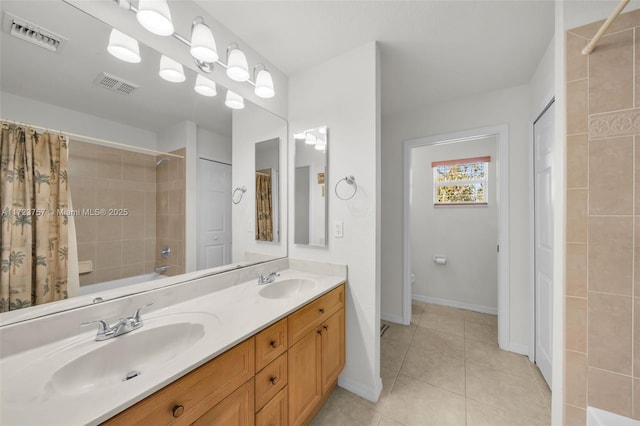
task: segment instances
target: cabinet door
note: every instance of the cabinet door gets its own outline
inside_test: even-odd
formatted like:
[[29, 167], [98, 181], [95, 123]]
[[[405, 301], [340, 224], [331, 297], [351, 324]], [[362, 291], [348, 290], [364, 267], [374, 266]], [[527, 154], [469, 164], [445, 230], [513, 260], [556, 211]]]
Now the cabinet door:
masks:
[[322, 324], [321, 347], [322, 353], [321, 357], [322, 385], [322, 390], [323, 394], [330, 390], [331, 386], [337, 379], [345, 364], [345, 312], [342, 308]]
[[287, 388], [282, 390], [261, 409], [256, 415], [256, 426], [288, 426], [288, 419]]
[[254, 379], [251, 379], [206, 413], [195, 421], [191, 426], [253, 426], [255, 421], [254, 400]]
[[300, 425], [317, 407], [322, 398], [321, 365], [321, 334], [320, 329], [311, 331], [305, 335], [294, 345], [288, 350], [289, 406], [289, 425]]

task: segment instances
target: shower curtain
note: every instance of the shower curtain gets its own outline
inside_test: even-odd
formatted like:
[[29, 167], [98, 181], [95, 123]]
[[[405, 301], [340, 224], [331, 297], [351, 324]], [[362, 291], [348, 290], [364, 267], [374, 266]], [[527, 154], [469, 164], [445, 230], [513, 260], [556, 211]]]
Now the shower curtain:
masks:
[[272, 199], [272, 182], [270, 174], [259, 171], [256, 174], [256, 234], [255, 239], [261, 241], [273, 241], [273, 222]]
[[0, 229], [1, 251], [0, 292], [0, 313], [68, 298], [68, 264], [69, 260], [68, 223], [72, 217], [60, 213], [69, 209], [68, 158], [68, 137], [47, 132], [39, 134], [32, 128], [12, 125], [3, 122], [0, 144], [0, 210], [2, 214], [2, 224]]

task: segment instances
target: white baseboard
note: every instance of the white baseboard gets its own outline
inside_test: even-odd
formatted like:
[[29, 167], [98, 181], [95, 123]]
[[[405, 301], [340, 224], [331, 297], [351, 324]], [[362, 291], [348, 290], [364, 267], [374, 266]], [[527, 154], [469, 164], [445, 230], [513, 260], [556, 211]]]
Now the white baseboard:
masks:
[[345, 375], [343, 374], [338, 377], [338, 385], [343, 388], [359, 396], [372, 402], [377, 402], [379, 398], [383, 388], [382, 381], [380, 377], [378, 377], [375, 384], [375, 388], [371, 388], [370, 386], [366, 386], [361, 383], [352, 380], [343, 376]]
[[403, 324], [403, 319], [401, 315], [384, 314], [382, 312], [380, 316], [381, 320], [395, 323], [399, 324]]
[[516, 343], [511, 343], [510, 346], [509, 350], [512, 352], [517, 353], [523, 355], [529, 356], [529, 347], [526, 345], [524, 345]]
[[412, 299], [422, 302], [441, 305], [473, 311], [483, 313], [495, 315], [498, 313], [497, 308], [490, 307], [465, 303], [451, 300], [437, 298], [426, 296], [413, 294]]

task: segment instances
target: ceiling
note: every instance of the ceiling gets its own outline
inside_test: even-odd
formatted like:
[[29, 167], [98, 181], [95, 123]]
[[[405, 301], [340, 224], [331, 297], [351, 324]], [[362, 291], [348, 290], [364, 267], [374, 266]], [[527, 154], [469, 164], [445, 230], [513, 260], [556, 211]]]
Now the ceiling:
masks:
[[392, 115], [479, 93], [528, 83], [553, 35], [554, 25], [554, 5], [552, 0], [528, 1], [517, 0], [505, 1], [476, 0], [472, 1], [305, 1], [236, 1], [194, 0], [204, 9], [286, 74], [291, 76], [373, 40], [380, 41], [382, 69], [382, 115]]
[[[147, 130], [156, 132], [186, 120], [194, 121], [201, 127], [225, 136], [231, 136], [231, 110], [224, 105], [224, 91], [219, 87], [217, 97], [204, 97], [194, 92], [195, 73], [185, 69], [187, 81], [179, 84], [163, 81], [158, 74], [160, 53], [142, 44], [140, 48], [142, 62], [138, 64], [125, 63], [108, 54], [106, 49], [111, 28], [92, 17], [61, 1], [1, 1], [2, 12], [6, 11], [67, 38], [59, 50], [54, 53], [9, 35], [3, 25], [1, 36], [0, 87], [3, 91]], [[140, 86], [134, 93], [127, 95], [112, 92], [93, 84], [93, 80], [102, 72], [109, 73]], [[15, 117], [1, 117], [9, 120]]]

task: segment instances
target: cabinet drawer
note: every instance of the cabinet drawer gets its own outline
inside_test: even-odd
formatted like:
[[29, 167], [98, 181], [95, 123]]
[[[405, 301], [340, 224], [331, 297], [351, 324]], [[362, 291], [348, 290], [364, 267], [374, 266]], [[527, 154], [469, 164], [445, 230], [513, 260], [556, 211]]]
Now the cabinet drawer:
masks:
[[206, 413], [195, 421], [192, 426], [227, 426], [231, 425], [238, 426], [253, 426], [255, 422], [254, 401], [254, 382], [253, 379], [243, 385]]
[[254, 339], [250, 338], [143, 400], [104, 423], [109, 426], [118, 425], [128, 426], [135, 425], [188, 425], [221, 401], [242, 384], [254, 376], [255, 370], [255, 356]]
[[288, 426], [288, 407], [287, 388], [285, 387], [256, 414], [256, 426]]
[[345, 285], [341, 284], [340, 286], [296, 311], [288, 317], [288, 330], [289, 348], [309, 331], [315, 328], [337, 311], [344, 306], [345, 292]]
[[287, 318], [282, 320], [262, 331], [256, 335], [256, 371], [260, 371], [264, 367], [286, 351], [288, 347], [287, 340]]
[[258, 373], [256, 375], [255, 393], [256, 401], [255, 405], [256, 411], [259, 410], [282, 389], [286, 386], [288, 381], [287, 372], [287, 354], [285, 353], [271, 363]]

